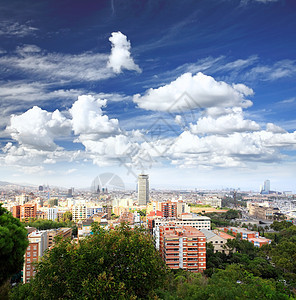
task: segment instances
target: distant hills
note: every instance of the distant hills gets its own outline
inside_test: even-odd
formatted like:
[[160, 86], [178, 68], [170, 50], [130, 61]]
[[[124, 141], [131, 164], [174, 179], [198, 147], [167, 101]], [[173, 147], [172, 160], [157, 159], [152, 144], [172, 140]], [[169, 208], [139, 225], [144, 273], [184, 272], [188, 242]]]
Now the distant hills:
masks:
[[13, 184], [8, 182], [2, 181], [0, 181], [0, 186], [10, 185], [14, 185]]

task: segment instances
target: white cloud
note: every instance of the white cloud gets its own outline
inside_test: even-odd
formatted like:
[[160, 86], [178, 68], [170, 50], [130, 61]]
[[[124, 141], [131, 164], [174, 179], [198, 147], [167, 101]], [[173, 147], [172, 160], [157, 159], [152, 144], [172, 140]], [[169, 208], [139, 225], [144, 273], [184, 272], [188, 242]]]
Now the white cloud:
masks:
[[0, 96], [2, 101], [22, 101], [33, 102], [35, 103], [39, 101], [49, 100], [56, 99], [74, 99], [78, 97], [84, 91], [76, 89], [56, 89], [52, 91], [50, 85], [38, 82], [34, 82], [30, 83], [22, 81], [16, 81], [12, 82], [1, 82], [0, 91]]
[[255, 80], [258, 79], [265, 81], [273, 81], [282, 78], [289, 77], [295, 74], [296, 72], [296, 62], [293, 60], [285, 59], [287, 60], [283, 60], [276, 62], [272, 65], [258, 65], [252, 68], [247, 72], [243, 76], [247, 79]]
[[215, 119], [211, 116], [202, 117], [198, 120], [196, 124], [190, 126], [191, 130], [194, 134], [227, 134], [235, 132], [256, 131], [261, 129], [259, 124], [254, 121], [250, 120], [245, 120], [242, 111], [239, 107], [236, 112], [219, 117]]
[[134, 96], [134, 102], [137, 103], [140, 108], [151, 110], [177, 112], [199, 108], [218, 107], [229, 107], [233, 106], [248, 107], [252, 105], [251, 101], [245, 99], [245, 96], [253, 94], [253, 90], [242, 84], [234, 85], [231, 86], [223, 81], [217, 81], [212, 77], [200, 72], [193, 76], [191, 73], [185, 73], [169, 84], [155, 89], [150, 89], [142, 96], [138, 94]]
[[57, 148], [57, 146], [54, 142], [54, 139], [59, 136], [66, 136], [70, 134], [71, 129], [71, 125], [69, 120], [68, 120], [57, 110], [52, 113], [45, 111], [35, 105], [33, 108], [20, 115], [11, 115], [10, 125], [7, 129], [10, 133], [12, 138], [20, 144], [25, 145], [29, 147], [41, 150], [53, 150]]
[[285, 130], [279, 126], [276, 125], [272, 123], [267, 123], [266, 126], [266, 131], [274, 133], [286, 133], [286, 130]]
[[14, 73], [19, 71], [26, 72], [28, 79], [36, 79], [36, 75], [39, 75], [38, 81], [46, 80], [48, 82], [60, 83], [61, 81], [82, 82], [96, 81], [108, 78], [113, 77], [114, 73], [107, 66], [108, 54], [86, 52], [74, 55], [70, 54], [52, 53], [48, 53], [45, 51], [35, 51], [39, 48], [36, 45], [34, 52], [33, 50], [34, 44], [17, 49], [16, 55], [7, 55], [0, 57], [0, 66], [6, 69], [7, 73]]
[[108, 66], [110, 68], [112, 68], [115, 73], [121, 73], [123, 69], [132, 70], [136, 71], [140, 73], [141, 71], [140, 67], [136, 64], [135, 63], [132, 57], [130, 52], [131, 46], [130, 41], [128, 41], [126, 36], [119, 31], [117, 32], [113, 32], [110, 37], [109, 40], [111, 42], [112, 46], [111, 53], [109, 57]]
[[72, 106], [70, 110], [72, 117], [72, 125], [75, 135], [79, 135], [79, 141], [92, 140], [96, 140], [108, 136], [118, 134], [120, 131], [117, 119], [109, 119], [107, 115], [103, 115], [102, 107], [106, 106], [107, 100], [96, 99], [90, 95], [83, 95], [78, 97], [78, 99]]
[[26, 24], [21, 24], [17, 22], [3, 21], [1, 22], [0, 23], [0, 35], [15, 36], [23, 37], [28, 35], [35, 34], [33, 33], [39, 29]]

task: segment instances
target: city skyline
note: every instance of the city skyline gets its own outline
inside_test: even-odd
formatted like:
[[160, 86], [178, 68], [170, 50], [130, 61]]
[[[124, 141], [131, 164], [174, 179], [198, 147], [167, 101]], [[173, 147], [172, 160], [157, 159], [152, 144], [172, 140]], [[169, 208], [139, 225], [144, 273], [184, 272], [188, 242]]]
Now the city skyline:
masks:
[[295, 184], [296, 162], [296, 123], [295, 119], [296, 99], [296, 60], [295, 53], [296, 3], [288, 0], [211, 0], [178, 2], [180, 1], [90, 1], [73, 3], [68, 1], [21, 2], [14, 0], [8, 3], [0, 0], [0, 66], [1, 70], [0, 91], [0, 181], [31, 183], [83, 188], [90, 186], [93, 179], [104, 173], [115, 173], [126, 183], [135, 184], [140, 173], [150, 174], [151, 187], [176, 188], [218, 189], [229, 187], [258, 191], [261, 183], [268, 179], [271, 183], [271, 190], [296, 192]]

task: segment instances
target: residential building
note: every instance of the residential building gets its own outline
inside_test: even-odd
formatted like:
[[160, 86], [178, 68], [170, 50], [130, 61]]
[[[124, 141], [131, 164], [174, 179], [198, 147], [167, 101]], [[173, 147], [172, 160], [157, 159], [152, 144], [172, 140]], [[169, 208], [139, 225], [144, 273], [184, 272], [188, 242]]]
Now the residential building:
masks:
[[206, 239], [203, 233], [195, 228], [188, 226], [177, 226], [173, 224], [162, 226], [159, 227], [160, 232], [159, 241], [159, 250], [167, 266], [172, 269], [179, 269], [179, 268], [193, 272], [203, 272], [206, 268]]
[[199, 200], [205, 205], [209, 205], [216, 208], [221, 208], [222, 206], [222, 199], [215, 196], [210, 196], [212, 197], [204, 197]]
[[50, 207], [49, 209], [48, 207], [47, 215], [47, 219], [49, 220], [56, 221], [58, 218], [58, 207]]
[[180, 226], [191, 226], [198, 229], [199, 230], [204, 228], [205, 229], [211, 229], [211, 220], [209, 217], [203, 216], [199, 216], [195, 214], [185, 213], [187, 214], [182, 214], [180, 218], [155, 218], [154, 223], [154, 227], [155, 227], [167, 224], [172, 222]]
[[[227, 238], [225, 238], [217, 234], [213, 231], [205, 229], [201, 229], [200, 231], [204, 234], [206, 238], [206, 242], [212, 244], [214, 248], [214, 253], [219, 252], [228, 254], [229, 253], [229, 249], [227, 248], [225, 244], [227, 243]], [[232, 239], [234, 238], [232, 237], [231, 237]]]
[[156, 211], [160, 211], [162, 212], [164, 217], [179, 217], [184, 213], [190, 213], [190, 207], [184, 202], [182, 201], [173, 200], [169, 201], [160, 202], [156, 201], [153, 201], [147, 204], [147, 215], [151, 213], [149, 212]]
[[31, 219], [35, 219], [36, 217], [37, 208], [37, 204], [36, 203], [34, 204], [27, 203], [25, 204], [20, 206], [20, 221], [22, 222], [26, 222], [30, 220]]
[[19, 205], [23, 205], [29, 201], [29, 196], [25, 194], [23, 194], [21, 195], [15, 196], [15, 199], [16, 201]]
[[230, 231], [234, 236], [238, 236], [236, 235], [239, 234], [241, 235], [241, 239], [248, 240], [251, 238], [258, 238], [259, 236], [259, 232], [249, 230], [245, 228], [235, 227], [225, 227], [224, 230], [226, 232]]
[[177, 216], [177, 204], [176, 202], [168, 201], [169, 202], [165, 202], [161, 203], [161, 212], [163, 213], [163, 217], [168, 218], [176, 218]]
[[48, 246], [47, 235], [47, 231], [43, 230], [45, 231], [35, 231], [31, 232], [28, 236], [29, 241], [29, 245], [26, 250], [25, 255], [23, 270], [23, 283], [26, 283], [30, 281], [30, 278], [34, 277], [35, 273], [36, 273], [35, 266], [34, 264], [40, 260]]
[[[155, 218], [152, 222], [152, 231], [156, 241], [156, 248], [159, 249], [159, 245], [158, 243], [160, 235], [160, 227], [163, 226], [169, 225], [174, 226], [188, 226], [198, 229], [196, 230], [206, 229], [210, 230], [211, 228], [211, 221], [209, 217], [203, 216], [198, 216], [194, 214], [184, 214], [179, 218]], [[149, 222], [148, 225], [149, 227]]]
[[271, 207], [268, 205], [263, 204], [265, 203], [248, 203], [249, 214], [254, 217], [259, 219], [268, 220], [272, 220], [277, 213], [279, 213], [279, 209], [277, 208]]
[[245, 228], [233, 227], [225, 227], [224, 230], [226, 232], [230, 231], [234, 236], [238, 236], [236, 235], [239, 234], [241, 235], [241, 239], [246, 240], [253, 243], [255, 247], [260, 247], [265, 244], [270, 244], [271, 242], [271, 240], [259, 236], [259, 232], [249, 230]]
[[17, 206], [13, 206], [13, 210], [12, 213], [14, 218], [16, 218], [20, 219], [20, 205], [15, 205]]
[[52, 229], [47, 231], [47, 236], [48, 248], [52, 247], [54, 244], [54, 240], [57, 235], [63, 239], [70, 238], [72, 238], [72, 228], [59, 228], [57, 229]]
[[271, 240], [263, 237], [258, 237], [260, 238], [250, 238], [249, 241], [253, 243], [255, 247], [259, 247], [259, 248], [264, 245], [272, 243], [271, 242]]

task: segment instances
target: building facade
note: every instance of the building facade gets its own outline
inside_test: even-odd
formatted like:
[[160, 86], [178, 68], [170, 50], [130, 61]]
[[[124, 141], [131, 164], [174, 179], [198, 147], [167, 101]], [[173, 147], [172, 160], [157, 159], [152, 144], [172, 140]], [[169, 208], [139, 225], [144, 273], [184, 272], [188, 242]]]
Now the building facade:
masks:
[[147, 204], [149, 201], [149, 177], [148, 175], [140, 174], [138, 177], [138, 204], [141, 205], [147, 205]]
[[35, 263], [38, 262], [43, 255], [48, 246], [47, 233], [47, 231], [43, 230], [45, 231], [34, 231], [28, 235], [29, 243], [29, 245], [26, 250], [25, 255], [23, 270], [23, 283], [26, 283], [30, 281], [30, 278], [34, 277], [36, 272], [35, 267]]
[[165, 226], [160, 226], [159, 250], [167, 266], [172, 269], [179, 269], [179, 268], [193, 272], [203, 272], [206, 268], [206, 239], [203, 233], [196, 229], [190, 226], [183, 226], [167, 225]]
[[34, 219], [36, 218], [37, 208], [37, 204], [31, 204], [27, 203], [25, 204], [20, 206], [20, 221], [22, 222], [26, 222], [32, 219]]

